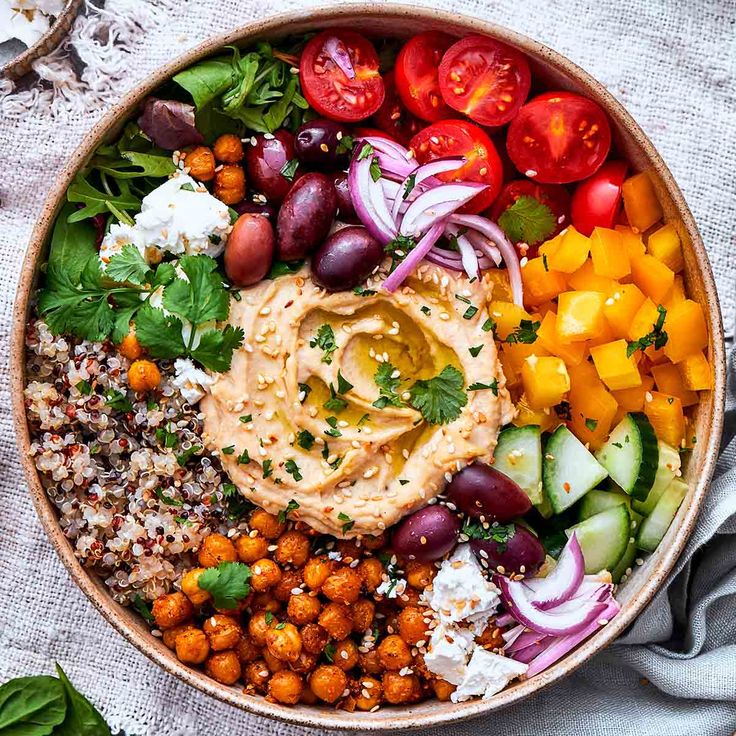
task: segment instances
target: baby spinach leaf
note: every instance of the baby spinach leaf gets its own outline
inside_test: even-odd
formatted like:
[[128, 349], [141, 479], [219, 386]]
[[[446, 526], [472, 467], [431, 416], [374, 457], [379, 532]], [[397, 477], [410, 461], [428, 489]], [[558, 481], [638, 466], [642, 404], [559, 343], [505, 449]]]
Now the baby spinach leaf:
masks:
[[228, 58], [221, 57], [203, 61], [188, 68], [173, 77], [173, 81], [187, 91], [191, 96], [197, 109], [200, 110], [209, 104], [232, 86], [234, 74], [232, 62]]
[[20, 677], [9, 681], [0, 687], [0, 732], [5, 736], [48, 736], [64, 721], [67, 710], [67, 705], [64, 687], [60, 681], [51, 676]]
[[111, 732], [109, 727], [100, 714], [84, 696], [76, 690], [60, 666], [56, 663], [56, 670], [65, 693], [67, 704], [66, 716], [61, 724], [54, 729], [53, 736], [110, 736]]
[[72, 282], [77, 282], [84, 266], [91, 256], [97, 256], [95, 227], [89, 222], [69, 222], [68, 218], [78, 209], [68, 201], [62, 208], [55, 222], [51, 240], [48, 262], [50, 266], [58, 267], [66, 272]]

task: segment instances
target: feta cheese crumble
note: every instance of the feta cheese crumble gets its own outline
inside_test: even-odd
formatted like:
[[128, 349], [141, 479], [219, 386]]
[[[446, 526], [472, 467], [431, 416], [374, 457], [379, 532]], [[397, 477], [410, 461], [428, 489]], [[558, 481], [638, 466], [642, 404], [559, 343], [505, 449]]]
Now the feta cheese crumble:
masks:
[[440, 624], [433, 630], [427, 652], [424, 656], [425, 663], [429, 670], [451, 684], [458, 685], [463, 681], [470, 652], [475, 646], [473, 633], [466, 629]]
[[202, 399], [214, 382], [214, 378], [201, 369], [197, 368], [193, 362], [189, 359], [177, 359], [174, 364], [176, 374], [173, 380], [173, 384], [179, 389], [182, 395], [190, 405], [194, 405]]
[[51, 27], [52, 19], [61, 14], [66, 4], [65, 0], [0, 0], [0, 43], [15, 39], [20, 41], [29, 47], [36, 43]]
[[451, 695], [452, 702], [462, 702], [472, 697], [479, 696], [488, 699], [503, 689], [510, 681], [526, 672], [528, 668], [526, 664], [498, 655], [476, 646], [466, 669], [462, 680], [455, 691]]

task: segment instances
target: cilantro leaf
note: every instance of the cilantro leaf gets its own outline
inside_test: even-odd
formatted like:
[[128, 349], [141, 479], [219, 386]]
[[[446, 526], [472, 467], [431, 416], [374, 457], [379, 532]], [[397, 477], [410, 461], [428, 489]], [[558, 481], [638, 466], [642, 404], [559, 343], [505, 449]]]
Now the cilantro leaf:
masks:
[[273, 463], [272, 459], [268, 458], [263, 461], [262, 468], [262, 474], [263, 480], [273, 475]]
[[345, 394], [349, 392], [355, 386], [346, 379], [345, 379], [340, 370], [338, 370], [337, 381], [338, 379], [338, 385], [337, 392], [341, 394]]
[[374, 381], [379, 388], [379, 398], [372, 404], [377, 408], [382, 409], [389, 405], [399, 407], [402, 403], [397, 391], [400, 384], [400, 376], [392, 377], [396, 369], [391, 363], [381, 363], [378, 368], [374, 377]]
[[458, 369], [451, 365], [446, 365], [437, 376], [427, 380], [419, 380], [409, 389], [411, 405], [420, 412], [426, 421], [431, 424], [445, 424], [455, 420], [460, 414], [462, 409], [468, 402], [467, 394], [463, 389], [463, 375]]
[[133, 410], [133, 406], [124, 393], [109, 388], [105, 393], [106, 404], [113, 409], [127, 413]]
[[266, 278], [272, 280], [282, 276], [298, 272], [304, 264], [303, 260], [285, 262], [276, 260], [273, 264]]
[[131, 601], [133, 606], [148, 624], [155, 624], [155, 619], [151, 611], [150, 605], [144, 600], [140, 594], [137, 594]]
[[295, 481], [299, 482], [303, 479], [303, 475], [301, 474], [300, 469], [296, 462], [292, 459], [287, 459], [284, 464], [284, 468], [288, 474], [289, 474], [293, 477]]
[[202, 254], [193, 256], [183, 256], [180, 260], [179, 264], [189, 281], [180, 278], [176, 279], [166, 286], [163, 293], [163, 306], [171, 312], [189, 321], [196, 326], [212, 320], [225, 320], [229, 312], [229, 294], [217, 270], [217, 263], [213, 258]]
[[219, 609], [228, 610], [236, 608], [238, 602], [246, 597], [250, 591], [249, 581], [251, 577], [250, 567], [240, 562], [222, 562], [216, 567], [207, 568], [198, 579], [198, 586], [212, 595], [215, 608]]
[[468, 391], [491, 390], [494, 396], [498, 396], [498, 382], [495, 378], [487, 384], [480, 382], [475, 382], [468, 386]]
[[555, 231], [556, 221], [554, 214], [550, 208], [532, 196], [521, 196], [498, 218], [498, 223], [512, 242], [524, 242], [532, 246], [546, 239]]
[[244, 333], [241, 327], [236, 328], [229, 324], [223, 330], [211, 329], [206, 331], [201, 335], [199, 344], [191, 352], [191, 356], [205, 367], [215, 372], [224, 372], [230, 369], [233, 352], [243, 343]]
[[336, 414], [340, 413], [348, 406], [348, 402], [344, 399], [338, 396], [332, 383], [329, 384], [330, 397], [323, 405], [325, 409]]
[[337, 349], [334, 331], [330, 324], [325, 323], [320, 326], [315, 337], [311, 339], [309, 344], [311, 348], [319, 347], [323, 352], [322, 362], [332, 364], [332, 355]]
[[142, 307], [136, 317], [136, 336], [142, 346], [146, 347], [153, 357], [162, 358], [177, 358], [185, 352], [185, 347], [182, 336], [182, 321], [174, 315], [166, 315], [162, 309], [154, 308], [147, 304]]
[[297, 509], [301, 506], [298, 502], [293, 499], [291, 499], [287, 504], [286, 508], [279, 511], [278, 514], [278, 522], [283, 525], [286, 522], [288, 514], [292, 511]]
[[348, 515], [343, 512], [338, 512], [338, 519], [343, 522], [342, 529], [342, 533], [345, 534], [353, 528], [355, 524], [355, 520], [354, 520]]
[[120, 283], [127, 282], [139, 285], [143, 285], [146, 281], [150, 280], [151, 275], [151, 270], [138, 249], [135, 245], [129, 243], [123, 246], [121, 252], [112, 256], [106, 268], [105, 272], [106, 276]]
[[417, 244], [414, 238], [403, 235], [399, 235], [384, 246], [384, 251], [392, 260], [390, 267], [389, 272], [393, 272], [398, 265], [402, 262], [407, 255]]

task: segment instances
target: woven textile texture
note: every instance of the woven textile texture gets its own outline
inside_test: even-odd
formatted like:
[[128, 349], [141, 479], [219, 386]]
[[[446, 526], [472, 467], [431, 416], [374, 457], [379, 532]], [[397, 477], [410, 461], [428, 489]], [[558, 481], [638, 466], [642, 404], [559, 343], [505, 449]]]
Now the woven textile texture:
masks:
[[[571, 58], [608, 86], [650, 135], [679, 182], [700, 226], [718, 283], [727, 331], [732, 330], [736, 292], [733, 225], [736, 209], [736, 0], [620, 0], [613, 2], [519, 0], [427, 0], [427, 4], [489, 19], [537, 38]], [[429, 732], [428, 736], [472, 736], [498, 731], [511, 736], [551, 734], [726, 735], [736, 729], [736, 440], [725, 451], [699, 524], [673, 577], [623, 639], [565, 681], [516, 706], [488, 718]], [[0, 602], [0, 682], [14, 676], [51, 671], [53, 660], [59, 661], [74, 682], [101, 708], [112, 727], [133, 736], [253, 735], [306, 736], [317, 731], [272, 723], [240, 712], [205, 697], [159, 670], [106, 624], [70, 580], [37, 522], [19, 467], [9, 410], [8, 367], [0, 365]], [[254, 18], [311, 4], [302, 0], [108, 0], [104, 9], [79, 18], [75, 27], [73, 57], [87, 65], [80, 78], [68, 63], [69, 49], [63, 49], [36, 67], [44, 82], [12, 93], [10, 83], [0, 81], [0, 308], [2, 312], [2, 355], [7, 355], [13, 296], [25, 246], [50, 184], [86, 131], [119, 97], [152, 70], [213, 33], [233, 28]]]

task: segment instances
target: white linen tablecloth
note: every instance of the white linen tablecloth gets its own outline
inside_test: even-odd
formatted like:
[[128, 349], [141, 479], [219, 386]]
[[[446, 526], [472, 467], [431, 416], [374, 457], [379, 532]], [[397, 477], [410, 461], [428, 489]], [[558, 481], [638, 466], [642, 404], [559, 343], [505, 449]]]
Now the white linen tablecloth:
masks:
[[[492, 20], [542, 40], [591, 72], [623, 102], [653, 140], [679, 182], [700, 226], [719, 286], [727, 331], [732, 331], [735, 298], [736, 144], [736, 4], [733, 0], [626, 0], [592, 3], [587, 0], [433, 1], [426, 4]], [[429, 736], [476, 736], [491, 732], [519, 736], [546, 734], [726, 735], [736, 730], [736, 443], [732, 443], [723, 457], [699, 524], [668, 588], [663, 589], [625, 637], [565, 681], [518, 705], [484, 719], [432, 731]], [[9, 410], [8, 367], [3, 361], [0, 376], [0, 682], [14, 676], [51, 672], [53, 660], [59, 661], [76, 685], [96, 703], [114, 728], [133, 736], [222, 736], [241, 733], [286, 736], [318, 733], [253, 717], [209, 699], [162, 672], [107, 625], [70, 580], [37, 522], [19, 467]], [[88, 128], [123, 93], [152, 70], [213, 33], [233, 28], [260, 16], [317, 3], [291, 0], [108, 0], [104, 9], [79, 18], [73, 32], [74, 60], [88, 63], [80, 81], [63, 51], [36, 67], [46, 81], [5, 96], [12, 86], [0, 80], [0, 308], [2, 312], [1, 355], [6, 356], [17, 276], [29, 235], [51, 183]]]

